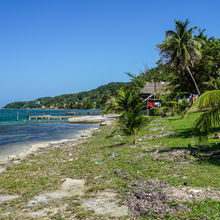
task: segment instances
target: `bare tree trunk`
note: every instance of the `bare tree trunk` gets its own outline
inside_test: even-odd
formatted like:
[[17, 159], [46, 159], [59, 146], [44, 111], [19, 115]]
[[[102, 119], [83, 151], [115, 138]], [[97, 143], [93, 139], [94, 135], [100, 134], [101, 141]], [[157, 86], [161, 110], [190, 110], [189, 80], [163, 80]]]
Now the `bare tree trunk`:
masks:
[[186, 68], [190, 75], [193, 81], [196, 88], [198, 94], [200, 95], [200, 91], [194, 78], [187, 64], [186, 67]]

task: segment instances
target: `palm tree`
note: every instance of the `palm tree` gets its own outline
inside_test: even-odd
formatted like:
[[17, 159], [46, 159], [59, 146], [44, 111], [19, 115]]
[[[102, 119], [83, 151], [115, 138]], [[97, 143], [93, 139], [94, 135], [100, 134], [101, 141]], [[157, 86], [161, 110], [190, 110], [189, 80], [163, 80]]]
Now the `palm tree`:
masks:
[[136, 105], [136, 110], [133, 112], [126, 111], [122, 113], [118, 119], [117, 118], [117, 123], [121, 131], [126, 135], [131, 135], [133, 139], [133, 142], [136, 146], [137, 142], [137, 133], [148, 121], [148, 119], [142, 114], [140, 112], [143, 108], [141, 102], [137, 107]]
[[220, 114], [219, 116], [220, 110], [220, 90], [212, 90], [214, 91], [209, 91], [201, 95], [197, 100], [192, 107], [193, 109], [190, 111], [199, 110], [207, 110], [202, 114], [201, 114], [199, 118], [195, 121], [194, 126], [194, 128], [199, 137], [200, 140], [206, 140], [207, 138], [208, 133], [211, 129], [220, 125]]
[[126, 135], [132, 135], [134, 144], [138, 143], [137, 142], [137, 134], [138, 130], [146, 124], [148, 120], [147, 119], [144, 115], [142, 111], [145, 107], [143, 103], [140, 99], [139, 93], [138, 93], [131, 88], [125, 88], [123, 87], [118, 90], [118, 93], [114, 100], [113, 107], [114, 105], [115, 110], [120, 112], [121, 113], [120, 117], [116, 121], [118, 126], [122, 132]]
[[129, 87], [129, 88], [122, 87], [117, 91], [117, 95], [114, 99], [114, 104], [115, 110], [120, 112], [127, 111], [133, 111], [136, 107], [142, 101], [138, 92], [134, 91], [133, 89]]
[[162, 44], [158, 45], [158, 46], [160, 50], [160, 54], [165, 61], [165, 63], [175, 67], [179, 68], [183, 71], [186, 69], [190, 75], [196, 88], [198, 94], [200, 95], [200, 91], [194, 78], [190, 70], [189, 66], [193, 67], [194, 65], [194, 60], [200, 58], [201, 54], [201, 50], [200, 50], [203, 43], [203, 40], [200, 38], [196, 38], [192, 36], [193, 32], [197, 27], [193, 27], [188, 30], [187, 29], [187, 25], [189, 24], [189, 20], [188, 19], [184, 22], [175, 20], [175, 31], [171, 30], [166, 31], [166, 39]]

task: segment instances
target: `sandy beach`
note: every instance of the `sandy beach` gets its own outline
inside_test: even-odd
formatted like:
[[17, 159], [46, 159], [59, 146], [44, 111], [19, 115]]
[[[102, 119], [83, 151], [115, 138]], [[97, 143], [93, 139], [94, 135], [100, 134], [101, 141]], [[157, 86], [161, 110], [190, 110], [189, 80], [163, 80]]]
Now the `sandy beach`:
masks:
[[50, 141], [37, 143], [22, 145], [23, 144], [19, 144], [20, 146], [19, 150], [16, 153], [12, 154], [9, 152], [0, 156], [0, 164], [4, 164], [9, 162], [12, 161], [15, 163], [19, 163], [19, 161], [24, 159], [29, 156], [37, 152], [42, 149], [50, 147], [54, 148], [62, 146], [68, 145], [68, 143], [72, 143], [71, 144], [75, 141], [79, 140], [81, 138], [86, 138], [92, 135], [92, 133], [99, 129], [100, 128], [90, 128], [81, 132], [77, 135], [78, 137], [71, 139], [64, 139], [57, 141]]
[[[9, 151], [4, 154], [0, 155], [0, 164], [9, 163], [7, 162], [12, 161], [15, 163], [19, 163], [19, 161], [24, 159], [30, 155], [35, 153], [41, 149], [47, 148], [50, 147], [58, 147], [61, 145], [68, 145], [68, 143], [78, 140], [81, 138], [85, 138], [90, 137], [93, 133], [99, 129], [100, 128], [89, 128], [78, 133], [76, 137], [72, 139], [63, 139], [56, 141], [51, 141], [35, 142], [28, 144], [18, 144], [19, 146], [16, 152], [12, 153]], [[85, 123], [85, 124], [89, 123], [99, 124], [100, 126], [105, 125], [111, 124], [115, 119], [115, 118], [119, 116], [115, 114], [108, 114], [110, 115], [96, 116], [88, 116], [74, 117], [69, 119], [68, 122], [71, 123]]]

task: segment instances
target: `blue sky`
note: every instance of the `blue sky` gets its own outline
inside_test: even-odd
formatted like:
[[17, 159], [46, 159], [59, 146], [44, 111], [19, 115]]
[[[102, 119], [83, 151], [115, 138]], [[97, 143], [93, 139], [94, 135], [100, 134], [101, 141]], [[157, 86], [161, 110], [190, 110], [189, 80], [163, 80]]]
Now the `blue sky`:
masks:
[[0, 107], [12, 101], [31, 100], [41, 97], [72, 93], [89, 90], [113, 81], [128, 81], [128, 77], [123, 72], [138, 74], [145, 66], [154, 67], [159, 57], [156, 45], [164, 40], [165, 31], [174, 27], [174, 19], [181, 20], [190, 19], [190, 26], [197, 26], [205, 29], [208, 36], [220, 37], [220, 0], [187, 0], [181, 1], [175, 0], [53, 0], [0, 0], [0, 74], [1, 78], [0, 95]]

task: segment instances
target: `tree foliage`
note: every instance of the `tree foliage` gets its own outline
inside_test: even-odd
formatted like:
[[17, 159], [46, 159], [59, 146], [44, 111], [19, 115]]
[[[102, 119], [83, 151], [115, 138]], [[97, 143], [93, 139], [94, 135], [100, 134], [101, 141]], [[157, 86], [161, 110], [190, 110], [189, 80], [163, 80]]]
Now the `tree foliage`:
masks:
[[50, 97], [40, 98], [34, 101], [24, 102], [18, 102], [10, 103], [3, 108], [42, 108], [40, 107], [44, 106], [47, 108], [69, 109], [88, 109], [92, 108], [103, 109], [108, 99], [115, 95], [116, 95], [118, 89], [122, 86], [126, 85], [126, 83], [120, 82], [113, 82], [106, 85], [101, 86], [95, 89], [85, 92], [81, 92], [73, 94], [67, 94], [58, 96], [51, 98]]
[[195, 79], [191, 72], [190, 67], [193, 68], [194, 66], [194, 62], [201, 57], [201, 49], [203, 42], [202, 38], [193, 37], [193, 32], [196, 28], [197, 27], [193, 27], [189, 29], [187, 29], [188, 23], [189, 25], [189, 21], [188, 19], [184, 22], [175, 20], [175, 31], [171, 30], [166, 31], [166, 39], [162, 44], [158, 45], [163, 62], [173, 68], [177, 71], [182, 72], [187, 71], [189, 74], [195, 87], [198, 94], [200, 94], [200, 91], [197, 84]]
[[190, 111], [201, 110], [199, 111], [204, 110], [206, 111], [195, 121], [194, 128], [195, 133], [199, 136], [200, 140], [206, 140], [208, 135], [208, 131], [209, 133], [213, 127], [214, 128], [220, 125], [220, 115], [219, 117], [220, 109], [220, 90], [212, 90], [214, 91], [209, 91], [201, 95], [192, 107], [193, 109]]
[[147, 123], [147, 119], [144, 115], [142, 111], [145, 108], [137, 88], [136, 90], [135, 87], [131, 87], [125, 88], [127, 87], [122, 87], [122, 88], [118, 90], [118, 93], [114, 100], [115, 104], [114, 105], [115, 110], [121, 113], [121, 114], [117, 121], [117, 124], [121, 131], [126, 135], [131, 135], [133, 139], [134, 144], [138, 143], [137, 142], [137, 131]]

